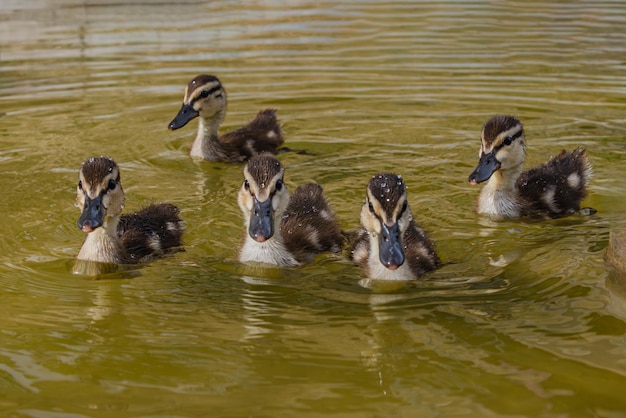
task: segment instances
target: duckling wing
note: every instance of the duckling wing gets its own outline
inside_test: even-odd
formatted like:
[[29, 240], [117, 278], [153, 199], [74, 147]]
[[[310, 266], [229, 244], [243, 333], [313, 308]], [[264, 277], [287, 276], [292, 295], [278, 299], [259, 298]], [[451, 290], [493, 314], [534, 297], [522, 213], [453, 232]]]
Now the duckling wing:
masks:
[[316, 184], [311, 183], [299, 187], [295, 190], [281, 221], [281, 234], [287, 248], [300, 263], [310, 260], [315, 254], [326, 251], [340, 252], [344, 239], [334, 213], [323, 195], [322, 187]]
[[586, 195], [586, 186], [591, 175], [591, 166], [585, 154], [585, 148], [578, 148], [570, 152], [564, 150], [544, 164], [527, 171], [521, 175], [517, 182], [517, 186], [522, 203], [522, 211], [524, 215], [547, 215], [551, 217], [566, 215], [580, 210], [580, 204]]
[[277, 113], [276, 109], [266, 109], [260, 111], [252, 121], [245, 126], [234, 131], [226, 133], [220, 137], [220, 141], [224, 149], [225, 153], [231, 161], [244, 161], [255, 155], [265, 152], [276, 154], [278, 149], [284, 142], [281, 126], [277, 118]]
[[181, 239], [184, 227], [179, 216], [179, 208], [173, 205], [161, 203], [163, 204], [152, 204], [134, 213], [122, 215], [118, 227], [118, 233], [123, 247], [126, 251], [130, 262], [138, 262], [150, 257], [161, 255], [169, 250], [182, 245]]
[[412, 221], [404, 234], [403, 239], [405, 254], [405, 259], [409, 266], [411, 271], [416, 278], [421, 276], [427, 272], [434, 270], [439, 266], [440, 262], [433, 243], [423, 230]]

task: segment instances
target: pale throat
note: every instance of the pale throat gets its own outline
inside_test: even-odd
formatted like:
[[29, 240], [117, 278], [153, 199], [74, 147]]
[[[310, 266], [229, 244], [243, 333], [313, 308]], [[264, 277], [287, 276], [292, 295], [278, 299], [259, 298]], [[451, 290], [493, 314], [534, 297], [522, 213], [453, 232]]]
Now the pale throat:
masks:
[[197, 135], [192, 145], [190, 153], [192, 157], [195, 157], [211, 159], [218, 159], [215, 155], [220, 148], [218, 144], [219, 140], [218, 133], [218, 129], [224, 115], [223, 111], [207, 118], [200, 116], [199, 119]]
[[116, 217], [95, 230], [87, 234], [85, 241], [77, 257], [79, 259], [109, 263], [118, 263], [120, 260], [121, 247], [117, 233], [117, 226], [119, 222], [119, 217]]
[[486, 187], [496, 190], [512, 190], [515, 188], [516, 182], [522, 172], [523, 168], [523, 161], [515, 166], [506, 168], [505, 169], [501, 168], [495, 171], [489, 180]]
[[197, 138], [200, 139], [215, 139], [219, 136], [217, 135], [218, 130], [219, 122], [215, 120], [215, 118], [206, 118], [199, 117], [198, 133]]

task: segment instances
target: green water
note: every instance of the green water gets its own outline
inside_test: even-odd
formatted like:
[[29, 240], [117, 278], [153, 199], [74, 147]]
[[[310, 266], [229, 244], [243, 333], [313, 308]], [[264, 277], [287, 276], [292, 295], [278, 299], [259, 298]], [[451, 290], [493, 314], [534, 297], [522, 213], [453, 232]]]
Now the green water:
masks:
[[[609, 271], [604, 260], [610, 230], [626, 229], [626, 122], [626, 5], [620, 2], [486, 2], [464, 1], [422, 2], [246, 2], [132, 3], [38, 0], [0, 3], [0, 380], [0, 416], [25, 417], [293, 417], [514, 417], [626, 417], [626, 277]], [[240, 127], [264, 107], [277, 107], [288, 145], [309, 154], [281, 154], [289, 188], [314, 180], [322, 185], [345, 230], [356, 228], [368, 178], [381, 170], [398, 172], [405, 179], [415, 220], [429, 232], [445, 265], [431, 275], [397, 289], [372, 288], [360, 270], [341, 257], [325, 256], [299, 269], [259, 269], [237, 263], [237, 248], [244, 233], [235, 195], [243, 178], [240, 165], [190, 161], [188, 154], [196, 123], [172, 133], [165, 128], [179, 108], [185, 83], [198, 73], [218, 74], [229, 93], [229, 109], [223, 129]], [[523, 121], [529, 146], [527, 165], [538, 164], [562, 149], [586, 146], [595, 171], [584, 205], [596, 208], [597, 215], [539, 222], [513, 221], [495, 223], [475, 215], [472, 209], [480, 189], [466, 182], [478, 159], [480, 126], [495, 113], [513, 113]], [[128, 211], [156, 200], [178, 204], [186, 224], [186, 251], [160, 259], [142, 268], [97, 280], [71, 274], [72, 262], [85, 236], [76, 226], [75, 189], [81, 162], [93, 155], [108, 155], [120, 164]]]

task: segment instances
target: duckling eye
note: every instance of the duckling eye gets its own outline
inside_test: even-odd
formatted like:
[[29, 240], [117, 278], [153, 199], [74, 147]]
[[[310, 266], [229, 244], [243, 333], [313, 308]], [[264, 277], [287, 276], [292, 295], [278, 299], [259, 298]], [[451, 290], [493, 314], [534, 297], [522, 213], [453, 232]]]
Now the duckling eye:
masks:
[[283, 181], [280, 179], [278, 179], [276, 183], [276, 187], [275, 185], [276, 191], [281, 191], [283, 187]]
[[208, 90], [203, 90], [198, 97], [203, 99], [208, 97], [210, 93], [210, 91]]
[[372, 203], [373, 202], [368, 202], [368, 206], [369, 210], [373, 215], [374, 213], [374, 207]]
[[511, 136], [508, 136], [504, 138], [503, 143], [503, 144], [507, 146], [511, 144], [513, 139]]
[[244, 180], [244, 184], [243, 184], [246, 191], [247, 189], [247, 192], [250, 188], [250, 186], [248, 180], [246, 180], [248, 179]]
[[79, 180], [78, 185], [78, 189], [81, 190], [83, 189], [82, 180]]
[[110, 190], [114, 190], [116, 186], [117, 183], [116, 182], [114, 179], [110, 179], [108, 183], [108, 189]]

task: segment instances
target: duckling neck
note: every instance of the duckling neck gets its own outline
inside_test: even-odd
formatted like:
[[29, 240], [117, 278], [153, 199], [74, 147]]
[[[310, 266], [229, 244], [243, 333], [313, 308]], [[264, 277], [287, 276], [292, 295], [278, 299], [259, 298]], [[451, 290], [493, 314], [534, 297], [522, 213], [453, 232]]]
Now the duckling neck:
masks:
[[114, 264], [121, 263], [123, 251], [117, 232], [117, 226], [119, 222], [119, 217], [110, 220], [100, 227], [89, 233], [77, 257], [78, 259], [83, 260]]
[[196, 158], [217, 161], [221, 160], [220, 155], [223, 154], [223, 150], [219, 140], [218, 129], [225, 115], [223, 111], [218, 113], [208, 118], [200, 116], [197, 135], [191, 148], [190, 155], [192, 158]]
[[521, 163], [516, 166], [510, 168], [497, 170], [492, 176], [481, 192], [478, 203], [478, 213], [490, 215], [498, 217], [518, 217], [521, 213], [521, 209], [517, 192], [516, 185], [517, 180], [521, 174], [523, 166]]

